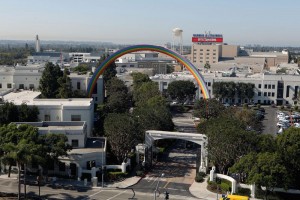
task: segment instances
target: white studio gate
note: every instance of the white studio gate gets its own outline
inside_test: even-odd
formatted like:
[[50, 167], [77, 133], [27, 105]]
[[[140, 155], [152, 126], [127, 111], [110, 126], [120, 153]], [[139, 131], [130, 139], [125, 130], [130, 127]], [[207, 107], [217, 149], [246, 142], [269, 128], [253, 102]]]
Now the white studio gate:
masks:
[[166, 139], [180, 139], [188, 141], [193, 142], [200, 145], [201, 146], [200, 165], [198, 171], [207, 172], [208, 162], [206, 146], [207, 144], [207, 138], [205, 135], [201, 134], [192, 133], [178, 132], [158, 131], [154, 130], [147, 130], [145, 134], [145, 138], [144, 163], [147, 167], [152, 165], [153, 157], [153, 147], [154, 149], [153, 143], [155, 140]]

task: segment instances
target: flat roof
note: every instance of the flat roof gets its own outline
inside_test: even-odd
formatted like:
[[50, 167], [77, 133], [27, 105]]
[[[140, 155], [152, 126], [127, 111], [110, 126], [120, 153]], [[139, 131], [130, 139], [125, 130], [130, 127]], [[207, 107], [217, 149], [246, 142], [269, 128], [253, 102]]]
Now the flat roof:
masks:
[[27, 90], [23, 90], [15, 92], [11, 92], [3, 96], [3, 101], [6, 101], [14, 103], [16, 105], [22, 105], [20, 104], [25, 103], [28, 105], [33, 105], [40, 106], [38, 105], [53, 106], [76, 106], [80, 107], [85, 106], [90, 106], [93, 100], [92, 98], [80, 98], [60, 99], [40, 99], [36, 98], [42, 93], [40, 92]]

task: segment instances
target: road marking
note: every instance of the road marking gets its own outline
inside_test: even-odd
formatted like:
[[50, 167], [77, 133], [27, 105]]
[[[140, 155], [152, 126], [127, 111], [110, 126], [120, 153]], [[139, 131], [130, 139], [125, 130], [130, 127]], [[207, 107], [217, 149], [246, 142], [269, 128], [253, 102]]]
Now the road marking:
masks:
[[166, 188], [167, 186], [170, 182], [170, 180], [168, 180], [168, 181], [163, 188]]
[[104, 191], [105, 190], [101, 190], [97, 192], [91, 195], [90, 195], [86, 198], [84, 199], [90, 199], [88, 198], [96, 195]]
[[118, 194], [114, 196], [107, 199], [105, 200], [110, 200], [126, 192], [126, 190], [122, 192], [121, 192]]
[[150, 184], [150, 186], [154, 184], [156, 181], [157, 179], [158, 181], [158, 177], [156, 177], [154, 181]]

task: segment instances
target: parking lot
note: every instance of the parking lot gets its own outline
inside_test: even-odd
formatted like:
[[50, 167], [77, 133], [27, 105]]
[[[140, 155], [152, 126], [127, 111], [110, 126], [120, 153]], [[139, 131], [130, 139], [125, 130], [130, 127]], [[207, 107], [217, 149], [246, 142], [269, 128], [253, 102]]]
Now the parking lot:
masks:
[[[276, 123], [281, 122], [281, 124], [283, 124], [285, 130], [287, 128], [292, 124], [289, 122], [291, 118], [290, 113], [287, 111], [283, 111], [283, 117], [280, 118], [280, 121], [277, 117], [277, 114], [281, 112], [278, 108], [266, 107], [265, 108], [265, 117], [263, 121], [262, 120], [263, 126], [263, 128], [262, 133], [267, 134], [277, 134], [280, 129], [277, 125], [279, 125]], [[294, 121], [295, 123], [295, 120], [293, 117]], [[294, 117], [294, 115], [292, 116]]]

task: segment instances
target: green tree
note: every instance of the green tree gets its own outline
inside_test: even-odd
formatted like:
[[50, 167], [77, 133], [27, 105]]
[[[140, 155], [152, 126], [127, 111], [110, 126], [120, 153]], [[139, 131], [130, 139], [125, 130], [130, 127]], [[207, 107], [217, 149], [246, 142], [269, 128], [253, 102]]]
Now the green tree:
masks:
[[300, 145], [300, 129], [298, 128], [290, 127], [290, 128], [286, 130], [281, 134], [278, 136], [276, 140], [278, 148], [278, 151], [281, 157], [280, 158], [285, 164], [286, 167], [289, 171], [288, 177], [291, 182], [290, 187], [296, 188], [300, 189], [300, 182], [299, 184], [300, 176]]
[[152, 82], [152, 81], [150, 82], [146, 82], [141, 84], [137, 89], [133, 91], [133, 99], [136, 105], [139, 106], [143, 105], [146, 101], [147, 100], [155, 96], [157, 96], [161, 95], [161, 94], [158, 88], [158, 84], [156, 82]]
[[241, 158], [240, 161], [235, 164], [230, 170], [231, 172], [242, 173], [246, 173], [247, 175], [246, 182], [251, 184], [255, 183], [259, 187], [263, 186], [266, 187], [265, 198], [267, 200], [268, 191], [273, 190], [274, 187], [286, 187], [288, 171], [285, 166], [278, 153], [276, 152], [266, 152], [257, 154], [252, 153], [247, 155]]
[[[116, 68], [117, 67], [115, 63], [116, 62], [112, 62], [105, 70], [103, 73], [104, 86], [111, 78], [115, 77], [117, 73]], [[99, 67], [102, 63], [108, 56], [107, 54], [103, 54], [100, 58], [100, 59], [97, 65]]]
[[203, 128], [199, 126], [200, 133], [207, 135], [209, 142], [207, 145], [209, 159], [214, 163], [221, 173], [225, 173], [229, 167], [230, 167], [237, 161], [239, 157], [245, 155], [255, 148], [256, 137], [256, 133], [249, 131], [245, 131], [245, 124], [238, 120], [237, 118], [225, 116], [219, 116], [221, 117], [211, 119], [205, 122]]
[[44, 159], [36, 160], [37, 164], [38, 162], [44, 169], [47, 174], [48, 170], [49, 163], [58, 163], [59, 159], [59, 157], [67, 157], [68, 155], [68, 151], [69, 151], [73, 148], [67, 143], [68, 139], [66, 135], [64, 134], [53, 133], [49, 133], [47, 134], [39, 135], [37, 144], [38, 143], [40, 146], [40, 150], [38, 153], [39, 156], [43, 158]]
[[23, 103], [18, 108], [19, 113], [19, 117], [18, 122], [37, 122], [38, 120], [39, 110], [37, 106], [28, 106], [27, 104]]
[[[169, 131], [173, 131], [174, 129], [174, 124], [172, 120], [172, 115], [168, 108], [165, 106], [161, 106], [158, 105], [154, 106], [143, 106], [135, 108], [133, 112], [133, 115], [135, 119], [138, 123], [138, 129], [143, 133], [147, 130], [156, 130]], [[139, 138], [143, 141], [144, 138], [142, 134], [142, 138]]]
[[147, 82], [151, 82], [151, 80], [148, 75], [140, 73], [132, 73], [131, 75], [133, 78], [133, 90], [136, 91], [137, 91], [137, 90], [142, 84], [143, 83]]
[[210, 64], [209, 63], [205, 63], [204, 68], [207, 70], [211, 68]]
[[69, 76], [68, 77], [69, 72], [67, 68], [65, 68], [63, 74], [63, 76], [58, 79], [59, 86], [58, 93], [56, 97], [59, 98], [70, 98], [72, 95], [72, 89], [71, 80]]
[[111, 148], [111, 151], [116, 158], [118, 162], [119, 163], [120, 163], [137, 143], [138, 134], [136, 128], [135, 122], [134, 121], [130, 116], [129, 114], [125, 114], [109, 113], [104, 122], [104, 127], [105, 135]]
[[5, 102], [4, 104], [0, 106], [0, 124], [7, 124], [11, 122], [16, 122], [20, 119], [18, 117], [19, 115], [19, 111], [17, 106], [13, 103], [9, 102]]
[[225, 109], [224, 105], [217, 100], [215, 99], [199, 99], [201, 100], [197, 100], [194, 105], [194, 109], [193, 113], [195, 117], [203, 118], [207, 119], [214, 118], [218, 117], [221, 113], [223, 113]]
[[181, 101], [183, 101], [187, 99], [191, 99], [194, 97], [196, 90], [195, 84], [193, 82], [189, 81], [181, 80], [177, 80], [179, 81], [174, 81], [169, 84], [167, 90], [169, 95], [174, 99], [178, 99]]
[[63, 73], [58, 65], [55, 65], [49, 62], [46, 65], [39, 83], [39, 89], [41, 92], [42, 97], [47, 98], [54, 98], [57, 96], [59, 89], [60, 85], [59, 85], [58, 81], [62, 76], [63, 78]]
[[[14, 124], [5, 125], [0, 127], [0, 151], [2, 155], [2, 162], [9, 165], [9, 169], [11, 169], [11, 166], [15, 161], [17, 164], [19, 176], [18, 183], [19, 181], [18, 188], [18, 196], [20, 199], [20, 172], [21, 166], [28, 164], [33, 158], [37, 159], [40, 158], [37, 153], [40, 151], [39, 146], [36, 142], [37, 142], [38, 134], [37, 128], [25, 124], [18, 126]], [[9, 173], [10, 175], [10, 170]]]

